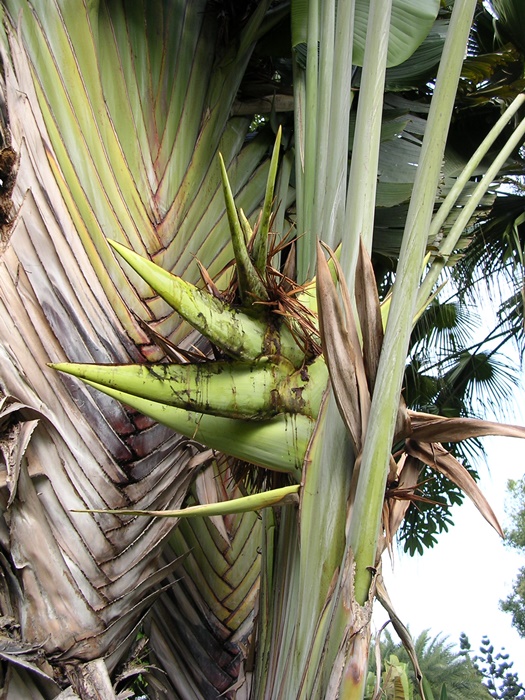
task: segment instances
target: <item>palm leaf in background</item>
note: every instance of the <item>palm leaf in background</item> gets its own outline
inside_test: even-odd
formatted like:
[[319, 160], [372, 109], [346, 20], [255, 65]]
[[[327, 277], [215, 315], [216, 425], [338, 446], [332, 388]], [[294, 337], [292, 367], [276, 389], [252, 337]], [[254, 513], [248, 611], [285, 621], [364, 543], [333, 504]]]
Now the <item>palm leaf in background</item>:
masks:
[[[421, 633], [414, 641], [414, 646], [423, 672], [428, 680], [430, 688], [434, 698], [440, 698], [443, 686], [446, 686], [446, 697], [451, 700], [470, 699], [488, 699], [490, 695], [470, 659], [462, 657], [456, 653], [454, 646], [447, 638], [440, 635], [433, 638], [427, 629]], [[414, 683], [413, 670], [407, 663], [409, 659], [404, 648], [396, 643], [389, 632], [385, 629], [385, 636], [381, 644], [382, 655], [387, 661], [393, 655], [401, 666], [406, 666], [406, 670], [410, 683]]]
[[[523, 150], [518, 146], [506, 168], [508, 177], [489, 211], [481, 213], [478, 221], [469, 233], [472, 242], [457, 268], [455, 279], [461, 298], [469, 300], [474, 295], [488, 291], [500, 308], [495, 327], [488, 332], [486, 342], [491, 352], [503, 347], [509, 339], [514, 339], [521, 357], [523, 353], [523, 198], [519, 196], [523, 171]], [[522, 35], [516, 28], [523, 19], [523, 5], [517, 0], [495, 0], [487, 6], [479, 7], [476, 13], [458, 96], [458, 111], [451, 130], [451, 139], [455, 149], [466, 155], [473, 150], [499, 116], [499, 104], [524, 90], [525, 60], [525, 46]], [[508, 135], [517, 124], [517, 118], [505, 128]], [[496, 148], [502, 141], [496, 141]]]

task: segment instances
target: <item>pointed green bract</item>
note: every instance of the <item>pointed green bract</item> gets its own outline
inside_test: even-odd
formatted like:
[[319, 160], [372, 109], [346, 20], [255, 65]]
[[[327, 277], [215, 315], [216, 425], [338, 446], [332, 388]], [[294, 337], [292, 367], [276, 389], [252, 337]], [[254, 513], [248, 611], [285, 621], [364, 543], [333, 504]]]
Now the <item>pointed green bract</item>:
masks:
[[179, 433], [184, 436], [202, 443], [213, 449], [259, 466], [278, 471], [291, 473], [299, 481], [304, 458], [315, 420], [300, 414], [280, 414], [270, 419], [258, 421], [254, 420], [239, 420], [208, 415], [182, 409], [139, 397], [86, 380], [85, 383]]
[[259, 225], [257, 229], [257, 233], [253, 245], [253, 253], [252, 255], [255, 267], [263, 275], [266, 268], [268, 251], [268, 237], [277, 171], [278, 165], [282, 131], [281, 127], [278, 128], [277, 134], [271, 159], [264, 202]]
[[298, 497], [299, 485], [292, 485], [218, 503], [193, 506], [181, 509], [157, 511], [120, 509], [116, 510], [77, 510], [73, 512], [110, 513], [120, 515], [141, 515], [157, 517], [172, 517], [183, 518], [206, 517], [258, 511], [264, 508], [289, 505], [298, 503]]
[[231, 238], [236, 262], [236, 271], [241, 299], [244, 305], [248, 306], [256, 300], [267, 300], [268, 296], [259, 272], [255, 268], [249, 254], [245, 238], [245, 234], [234, 199], [222, 155], [219, 154], [220, 165], [224, 196], [230, 229]]
[[253, 235], [253, 230], [243, 210], [239, 208], [239, 218], [240, 222], [244, 235], [246, 246], [251, 239]]
[[295, 367], [300, 367], [304, 361], [304, 354], [285, 324], [278, 329], [263, 318], [253, 316], [231, 306], [168, 272], [156, 264], [114, 241], [107, 241], [121, 257], [169, 304], [189, 323], [212, 342], [230, 356], [245, 360], [255, 360], [261, 357], [278, 355], [286, 357]]
[[271, 362], [267, 360], [250, 363], [220, 361], [190, 364], [118, 365], [104, 365], [65, 363], [51, 364], [52, 368], [100, 385], [169, 406], [226, 418], [249, 419], [264, 419], [283, 413], [298, 413], [313, 418], [317, 416], [322, 393], [326, 386], [328, 376], [324, 360], [320, 357], [310, 366], [297, 371], [286, 361]]

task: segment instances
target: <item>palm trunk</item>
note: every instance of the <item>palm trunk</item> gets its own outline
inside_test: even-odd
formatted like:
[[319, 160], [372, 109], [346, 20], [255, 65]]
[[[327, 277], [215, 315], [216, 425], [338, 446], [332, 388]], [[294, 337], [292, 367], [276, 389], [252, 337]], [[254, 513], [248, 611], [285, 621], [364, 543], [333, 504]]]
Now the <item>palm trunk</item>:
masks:
[[[52, 665], [53, 689], [84, 676], [83, 663], [103, 659], [111, 674], [127, 654], [141, 619], [156, 598], [159, 585], [177, 566], [177, 558], [161, 561], [161, 546], [173, 528], [173, 522], [74, 514], [73, 509], [138, 507], [163, 509], [180, 505], [203, 459], [194, 443], [100, 395], [73, 385], [48, 368], [46, 363], [67, 360], [139, 362], [163, 356], [138, 321], [152, 322], [169, 340], [178, 342], [189, 334], [160, 298], [152, 298], [114, 263], [104, 236], [110, 234], [184, 271], [195, 254], [214, 273], [228, 260], [227, 239], [216, 232], [214, 244], [205, 246], [209, 230], [220, 232], [225, 218], [216, 153], [220, 147], [229, 165], [240, 164], [234, 187], [249, 215], [264, 193], [266, 137], [256, 138], [240, 153], [250, 119], [230, 117], [230, 109], [266, 10], [263, 2], [242, 33], [244, 44], [219, 57], [209, 52], [217, 34], [216, 17], [207, 11], [205, 2], [172, 3], [130, 11], [119, 4], [47, 3], [5, 2], [2, 7], [5, 23], [2, 45], [10, 146], [18, 155], [13, 199], [15, 216], [4, 242], [0, 276], [2, 389], [6, 397], [3, 422], [28, 437], [8, 463], [4, 479], [11, 495], [3, 504], [5, 535], [5, 574], [16, 586], [8, 590], [19, 644], [41, 647]], [[85, 681], [72, 683], [82, 697], [103, 697]], [[55, 695], [37, 675], [44, 698]], [[195, 207], [195, 190], [204, 193]], [[176, 64], [180, 81], [173, 82]]]

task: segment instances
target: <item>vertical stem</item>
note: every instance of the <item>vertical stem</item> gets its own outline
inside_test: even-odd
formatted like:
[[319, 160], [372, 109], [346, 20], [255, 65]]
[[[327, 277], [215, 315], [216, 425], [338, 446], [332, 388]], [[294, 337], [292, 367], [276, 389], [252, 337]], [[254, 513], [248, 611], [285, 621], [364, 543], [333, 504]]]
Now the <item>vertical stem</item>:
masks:
[[349, 289], [354, 290], [354, 272], [359, 249], [359, 241], [361, 237], [366, 247], [370, 252], [372, 244], [377, 182], [377, 176], [385, 79], [392, 0], [371, 0], [370, 5], [362, 77], [358, 103], [356, 127], [353, 143], [348, 189], [346, 213], [341, 254], [341, 264], [346, 276]]
[[366, 436], [349, 537], [356, 561], [355, 593], [358, 603], [365, 604], [371, 580], [370, 568], [374, 567], [387, 471], [396, 419], [421, 270], [440, 172], [443, 153], [465, 50], [477, 0], [456, 0], [439, 70], [426, 128], [421, 157], [410, 203], [390, 309], [371, 408], [368, 431]]
[[339, 243], [343, 228], [346, 200], [350, 109], [353, 95], [351, 88], [352, 74], [352, 62], [355, 4], [353, 0], [338, 3], [335, 37], [333, 75], [332, 105], [328, 132], [331, 136], [331, 145], [329, 159], [330, 166], [327, 171], [326, 198], [323, 209], [323, 214], [319, 236], [334, 250]]
[[317, 132], [316, 143], [317, 149], [315, 171], [314, 195], [311, 238], [314, 242], [319, 238], [325, 238], [326, 232], [322, 230], [323, 212], [330, 194], [327, 188], [327, 172], [329, 155], [327, 147], [330, 139], [330, 134], [329, 130], [332, 99], [332, 80], [334, 65], [335, 16], [336, 12], [335, 3], [331, 0], [324, 0], [321, 5], [321, 24], [319, 54], [319, 88], [318, 111], [316, 121], [316, 128]]
[[309, 0], [308, 7], [308, 28], [306, 82], [305, 144], [304, 151], [304, 173], [303, 230], [298, 233], [305, 235], [300, 247], [301, 254], [298, 267], [304, 280], [311, 275], [314, 257], [311, 252], [315, 249], [315, 237], [313, 217], [313, 210], [315, 193], [317, 157], [317, 131], [319, 78], [318, 74], [319, 64], [319, 0]]
[[289, 202], [286, 200], [289, 192], [290, 178], [293, 165], [293, 155], [292, 151], [287, 151], [284, 155], [282, 159], [277, 182], [277, 187], [276, 204], [277, 208], [274, 219], [274, 229], [278, 236], [279, 242], [287, 235], [288, 231], [284, 231], [285, 215]]
[[297, 63], [295, 56], [293, 56], [294, 106], [295, 170], [295, 186], [297, 218], [296, 224], [299, 237], [297, 244], [298, 281], [303, 282], [306, 278], [303, 249], [305, 245], [301, 237], [305, 230], [304, 211], [304, 182], [305, 178], [304, 167], [305, 132], [306, 92], [306, 78], [305, 71]]
[[[290, 685], [290, 663], [298, 613], [299, 546], [298, 523], [296, 508], [292, 506], [287, 506], [279, 510], [279, 526], [273, 513], [269, 515], [263, 511], [263, 525], [266, 526], [265, 536], [272, 544], [274, 551], [263, 560], [261, 588], [263, 606], [259, 608], [259, 625], [260, 633], [255, 674], [255, 683], [252, 689], [253, 700], [263, 700], [280, 697], [294, 697], [293, 685]], [[281, 653], [275, 654], [277, 648]]]
[[[307, 471], [303, 490], [301, 508], [301, 531], [303, 562], [303, 578], [304, 606], [300, 617], [306, 625], [311, 624], [324, 603], [327, 590], [333, 573], [341, 559], [344, 548], [344, 528], [347, 498], [354, 455], [346, 438], [346, 431], [335, 402], [331, 394], [320, 415], [319, 432], [324, 438], [313, 441], [314, 447], [312, 453], [308, 455], [311, 460]], [[312, 562], [317, 561], [317, 575], [313, 578]]]

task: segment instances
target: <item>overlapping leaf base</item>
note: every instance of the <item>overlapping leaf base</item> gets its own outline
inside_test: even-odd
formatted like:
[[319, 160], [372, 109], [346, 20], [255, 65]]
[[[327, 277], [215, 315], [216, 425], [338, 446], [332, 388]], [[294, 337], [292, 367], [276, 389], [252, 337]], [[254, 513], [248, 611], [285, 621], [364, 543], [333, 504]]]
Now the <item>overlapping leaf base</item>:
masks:
[[68, 666], [103, 657], [112, 672], [125, 654], [155, 590], [173, 567], [159, 568], [160, 549], [174, 522], [71, 512], [76, 509], [141, 507], [162, 509], [181, 505], [195, 470], [202, 466], [200, 450], [190, 441], [99, 393], [61, 378], [47, 367], [48, 362], [142, 362], [164, 356], [144, 330], [145, 321], [173, 342], [191, 345], [197, 338], [169, 307], [134, 275], [115, 265], [106, 235], [151, 254], [164, 265], [198, 277], [195, 255], [215, 274], [231, 256], [225, 236], [207, 237], [227, 226], [216, 151], [219, 146], [229, 167], [238, 166], [232, 185], [248, 215], [262, 202], [268, 167], [266, 134], [245, 143], [249, 118], [230, 118], [230, 110], [258, 31], [264, 33], [266, 2], [242, 24], [242, 40], [218, 47], [225, 64], [220, 68], [212, 48], [217, 35], [217, 16], [206, 11], [206, 3], [35, 2], [13, 0], [2, 4], [2, 46], [11, 144], [19, 159], [17, 181], [12, 195], [17, 219], [3, 231], [0, 267], [0, 329], [1, 389], [12, 398], [3, 404], [2, 428], [29, 435], [17, 454], [4, 453], [2, 480], [3, 547], [7, 554], [1, 566], [10, 584], [1, 611], [15, 620], [9, 634], [15, 646], [14, 660], [35, 659], [24, 644], [40, 649], [40, 665], [48, 680], [34, 671], [31, 681], [11, 674], [12, 689], [27, 681], [25, 695], [55, 697], [58, 685], [67, 685]]

